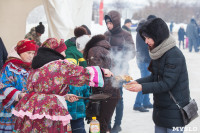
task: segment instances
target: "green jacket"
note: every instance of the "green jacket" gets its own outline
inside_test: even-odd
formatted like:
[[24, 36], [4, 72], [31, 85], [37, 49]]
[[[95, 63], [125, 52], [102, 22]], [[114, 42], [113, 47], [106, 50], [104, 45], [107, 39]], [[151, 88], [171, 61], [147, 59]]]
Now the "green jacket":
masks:
[[67, 50], [65, 51], [66, 57], [67, 60], [75, 64], [80, 66], [87, 67], [87, 63], [85, 59], [83, 58], [83, 54], [79, 51], [77, 50], [75, 42], [76, 38], [70, 38], [72, 39], [67, 39], [69, 40], [65, 41], [66, 47], [67, 45]]

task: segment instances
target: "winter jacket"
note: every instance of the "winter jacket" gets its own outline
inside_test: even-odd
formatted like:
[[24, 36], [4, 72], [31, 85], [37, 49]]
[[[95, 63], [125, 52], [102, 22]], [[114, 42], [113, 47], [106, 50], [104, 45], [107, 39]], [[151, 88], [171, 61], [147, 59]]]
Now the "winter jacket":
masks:
[[128, 61], [134, 58], [135, 56], [135, 46], [132, 37], [130, 33], [124, 30], [123, 31], [121, 27], [120, 14], [116, 11], [111, 11], [106, 15], [105, 16], [105, 21], [108, 17], [109, 18], [112, 20], [113, 25], [113, 29], [106, 32], [105, 31], [106, 40], [110, 43], [111, 47], [111, 51], [112, 63], [113, 65], [111, 70], [115, 73], [113, 74], [127, 74], [128, 72], [128, 65], [129, 67]]
[[[142, 90], [143, 94], [153, 93], [154, 104], [153, 115], [153, 120], [156, 125], [167, 128], [180, 127], [184, 126], [181, 114], [179, 109], [170, 96], [168, 92], [171, 91], [178, 103], [183, 107], [189, 103], [190, 94], [189, 87], [189, 82], [188, 75], [185, 58], [181, 51], [175, 46], [176, 42], [174, 38], [169, 36], [168, 28], [166, 23], [159, 18], [149, 21], [144, 24], [140, 30], [140, 33], [147, 32], [148, 30], [148, 35], [153, 36], [156, 42], [162, 42], [156, 47], [149, 52], [151, 52], [155, 49], [160, 46], [170, 46], [173, 42], [174, 46], [163, 53], [159, 51], [160, 52], [154, 53], [161, 56], [155, 59], [152, 59], [151, 64], [149, 69], [153, 72], [150, 76], [136, 80], [142, 85]], [[157, 29], [153, 29], [156, 25]], [[150, 57], [153, 58], [153, 57], [150, 53]], [[164, 40], [160, 40], [161, 37]], [[166, 49], [164, 47], [160, 49]]]
[[139, 31], [143, 23], [139, 23], [137, 28], [136, 31], [137, 31], [136, 38], [136, 52], [137, 50], [136, 54], [136, 58], [138, 62], [149, 63], [150, 63], [151, 57], [150, 59], [148, 48], [148, 46], [142, 38], [139, 33]]
[[[84, 58], [86, 58], [88, 66], [93, 66], [93, 65], [102, 67], [103, 68], [104, 68], [110, 69], [111, 67], [110, 49], [111, 47], [109, 43], [105, 40], [105, 36], [101, 35], [96, 35], [98, 36], [94, 36], [86, 45], [84, 52]], [[121, 97], [119, 95], [119, 90], [113, 87], [112, 88], [112, 83], [111, 78], [105, 78], [105, 84], [103, 88], [96, 88], [92, 89], [93, 91], [93, 93], [97, 93], [102, 92], [111, 94], [113, 97], [117, 98]]]
[[180, 41], [184, 41], [185, 32], [184, 28], [182, 28], [180, 27], [178, 31], [178, 40]]
[[122, 29], [131, 33], [131, 29], [124, 25], [123, 24]]
[[75, 40], [76, 42], [76, 38], [74, 37], [70, 39], [66, 41], [65, 40], [66, 47], [67, 45], [67, 50], [65, 51], [66, 57], [67, 60], [74, 63], [74, 64], [85, 67], [87, 66], [87, 62], [86, 61], [83, 57], [83, 54], [79, 51], [77, 50]]
[[[86, 110], [86, 106], [89, 101], [88, 100], [80, 99], [78, 101], [72, 102], [67, 101], [67, 104], [68, 110], [71, 116], [72, 116], [72, 120], [75, 120], [81, 118], [85, 118], [86, 116], [85, 112]], [[79, 87], [71, 86], [70, 84], [69, 89], [68, 95], [69, 94], [74, 94], [78, 96], [87, 97], [89, 97], [90, 93], [89, 92], [90, 87], [86, 85]]]
[[39, 47], [41, 44], [40, 40], [40, 36], [38, 36], [36, 32], [35, 27], [34, 27], [32, 28], [31, 28], [30, 32], [29, 32], [26, 34], [24, 39], [34, 40]]
[[195, 23], [196, 22], [191, 20], [191, 22], [187, 25], [186, 32], [187, 37], [191, 39], [197, 39], [198, 37], [198, 29], [196, 28], [198, 28]]
[[165, 53], [160, 59], [156, 60], [152, 60], [152, 66], [153, 74], [148, 77], [137, 80], [137, 82], [142, 84], [142, 88], [143, 94], [152, 93], [153, 93], [154, 105], [153, 116], [153, 120], [156, 125], [163, 127], [170, 128], [175, 127], [179, 127], [183, 126], [183, 122], [181, 114], [179, 109], [172, 99], [170, 97], [168, 91], [171, 91], [175, 98], [182, 107], [183, 107], [189, 103], [189, 86], [188, 73], [187, 71], [185, 59], [183, 55], [180, 50], [176, 47], [175, 47]]
[[[120, 99], [120, 92], [118, 88], [113, 87], [113, 79], [111, 78], [105, 78], [105, 84], [103, 88], [99, 88], [95, 87], [92, 88], [92, 92], [95, 94], [104, 93], [109, 94], [111, 97], [106, 100], [101, 101], [100, 104], [100, 113], [97, 117], [97, 119], [100, 123], [100, 125], [101, 133], [105, 133], [109, 130], [108, 127], [110, 121], [114, 111], [119, 99]], [[101, 35], [97, 35], [93, 37], [92, 38], [86, 45], [84, 52], [84, 56], [87, 60], [88, 66], [97, 65], [104, 68], [110, 69], [111, 67], [110, 49], [111, 47], [109, 43], [105, 40], [105, 36]]]
[[1, 70], [7, 58], [8, 54], [3, 42], [1, 38], [0, 39], [0, 70]]

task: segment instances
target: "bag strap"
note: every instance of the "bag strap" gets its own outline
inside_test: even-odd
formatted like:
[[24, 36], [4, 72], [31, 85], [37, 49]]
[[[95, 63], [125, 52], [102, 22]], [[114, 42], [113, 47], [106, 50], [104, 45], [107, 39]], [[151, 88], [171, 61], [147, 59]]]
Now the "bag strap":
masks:
[[171, 92], [171, 91], [168, 92], [170, 96], [171, 99], [172, 97], [172, 99], [181, 111], [182, 108], [176, 100]]
[[[176, 100], [171, 92], [172, 91], [168, 91], [168, 92], [170, 96], [171, 99], [172, 97], [172, 99], [179, 109], [182, 111], [182, 108]], [[158, 80], [160, 78], [159, 74], [160, 66], [160, 61], [158, 61]]]

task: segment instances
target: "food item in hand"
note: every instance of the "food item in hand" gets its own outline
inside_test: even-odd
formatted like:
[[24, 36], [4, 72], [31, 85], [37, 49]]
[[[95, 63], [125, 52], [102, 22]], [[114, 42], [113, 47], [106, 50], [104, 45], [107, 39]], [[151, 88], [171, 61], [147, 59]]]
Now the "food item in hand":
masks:
[[124, 80], [128, 82], [129, 81], [134, 79], [130, 76], [128, 75], [118, 75], [120, 76], [116, 76], [115, 79], [118, 80]]
[[132, 86], [132, 84], [124, 84], [123, 87], [127, 89], [130, 89]]

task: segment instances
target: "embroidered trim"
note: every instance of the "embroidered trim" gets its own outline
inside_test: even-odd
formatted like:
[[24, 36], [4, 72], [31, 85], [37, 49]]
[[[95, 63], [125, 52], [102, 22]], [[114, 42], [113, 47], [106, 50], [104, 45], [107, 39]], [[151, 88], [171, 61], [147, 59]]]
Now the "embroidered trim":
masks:
[[9, 63], [7, 66], [9, 71], [14, 72], [16, 74], [20, 75], [21, 74], [25, 76], [28, 76], [28, 72], [24, 69], [16, 66], [12, 63]]
[[70, 114], [69, 114], [65, 116], [58, 116], [52, 115], [54, 116], [46, 115], [44, 112], [42, 115], [38, 114], [34, 114], [34, 115], [31, 113], [27, 111], [25, 112], [21, 110], [20, 111], [16, 111], [14, 108], [12, 111], [12, 114], [16, 115], [15, 116], [23, 118], [24, 116], [28, 116], [29, 118], [33, 120], [38, 119], [42, 119], [43, 117], [47, 117], [45, 118], [50, 119], [54, 121], [62, 121], [63, 125], [64, 126], [65, 126], [70, 123], [70, 121], [72, 118]]

